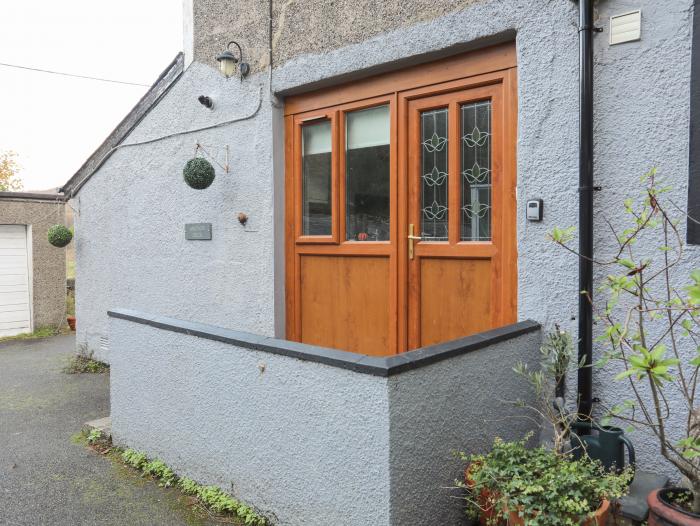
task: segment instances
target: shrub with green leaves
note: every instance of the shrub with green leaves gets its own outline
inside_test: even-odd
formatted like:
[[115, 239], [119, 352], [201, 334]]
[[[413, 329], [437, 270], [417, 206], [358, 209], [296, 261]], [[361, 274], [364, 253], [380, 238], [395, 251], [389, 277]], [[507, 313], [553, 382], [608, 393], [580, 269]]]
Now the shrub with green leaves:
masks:
[[[700, 514], [700, 414], [697, 385], [700, 378], [700, 268], [689, 272], [681, 225], [700, 218], [690, 218], [674, 203], [669, 186], [665, 186], [654, 168], [641, 178], [641, 191], [636, 197], [624, 199], [620, 207], [621, 219], [602, 218], [607, 222], [615, 247], [609, 255], [599, 256], [591, 262], [607, 274], [600, 287], [603, 299], [592, 303], [598, 324], [603, 330], [597, 339], [603, 351], [597, 366], [616, 374], [616, 380], [626, 384], [626, 397], [609, 406], [602, 402], [601, 407], [607, 414], [601, 423], [606, 426], [609, 421], [629, 425], [628, 429], [645, 429], [656, 439], [660, 454], [688, 479], [693, 488], [693, 511]], [[556, 229], [549, 234], [551, 239], [577, 256], [577, 252], [566, 245], [570, 238], [565, 235], [570, 229]], [[680, 401], [676, 406], [669, 403], [672, 397]], [[590, 291], [580, 291], [590, 297]], [[671, 406], [675, 415], [671, 419]]]
[[517, 442], [506, 442], [496, 439], [490, 452], [485, 455], [461, 455], [469, 464], [470, 485], [460, 485], [467, 489], [468, 513], [473, 516], [480, 512], [482, 503], [479, 497], [485, 492], [492, 496], [495, 515], [491, 520], [494, 525], [507, 518], [510, 512], [516, 512], [526, 519], [528, 526], [580, 526], [585, 519], [592, 518], [604, 499], [615, 499], [624, 495], [632, 477], [631, 470], [624, 471], [620, 474], [606, 472], [598, 462], [585, 457], [576, 461], [569, 455], [561, 455], [543, 447], [527, 448], [527, 438]]
[[56, 247], [61, 248], [67, 246], [73, 238], [73, 232], [64, 225], [57, 224], [52, 226], [48, 230], [48, 240], [50, 244]]
[[215, 176], [215, 170], [211, 163], [205, 159], [200, 157], [195, 157], [187, 162], [183, 171], [183, 176], [187, 185], [194, 189], [202, 190], [208, 188], [214, 180]]

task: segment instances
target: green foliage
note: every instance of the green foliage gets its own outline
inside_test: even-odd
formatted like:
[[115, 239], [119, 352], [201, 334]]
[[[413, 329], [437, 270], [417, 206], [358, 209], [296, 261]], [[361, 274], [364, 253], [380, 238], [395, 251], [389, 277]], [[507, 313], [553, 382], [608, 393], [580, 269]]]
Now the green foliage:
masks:
[[175, 474], [165, 463], [157, 459], [149, 462], [142, 466], [142, 470], [144, 474], [148, 475], [160, 480], [161, 484], [166, 487], [170, 487], [175, 483], [177, 478]]
[[536, 407], [521, 405], [535, 413], [535, 420], [549, 424], [551, 428], [554, 448], [557, 453], [565, 453], [571, 449], [569, 437], [572, 424], [578, 419], [578, 414], [568, 409], [565, 398], [566, 392], [565, 380], [574, 352], [571, 336], [557, 325], [554, 330], [547, 335], [543, 344], [540, 349], [541, 362], [539, 370], [531, 371], [527, 365], [521, 362], [516, 364], [514, 371], [529, 382], [533, 388], [537, 398], [538, 403]]
[[173, 486], [177, 487], [185, 494], [196, 497], [201, 503], [214, 513], [222, 515], [233, 515], [243, 520], [244, 524], [252, 526], [265, 526], [269, 523], [251, 507], [230, 496], [220, 488], [216, 486], [203, 486], [186, 477], [179, 478], [163, 461], [157, 459], [149, 460], [144, 453], [131, 449], [125, 449], [121, 455], [122, 461], [128, 465], [159, 481], [160, 485], [167, 487]]
[[65, 226], [60, 224], [51, 226], [48, 230], [48, 240], [50, 244], [56, 247], [60, 248], [64, 247], [69, 244], [73, 237], [73, 234], [71, 230]]
[[71, 359], [63, 370], [66, 374], [73, 374], [92, 373], [97, 374], [104, 373], [109, 371], [109, 364], [93, 359], [94, 351], [88, 351], [86, 345], [80, 345], [76, 354]]
[[126, 449], [122, 454], [122, 460], [128, 465], [136, 469], [141, 470], [148, 460], [145, 454], [132, 449]]
[[102, 438], [102, 432], [98, 429], [94, 428], [88, 433], [87, 438], [88, 445], [89, 444], [95, 444], [101, 440]]
[[[658, 440], [660, 454], [689, 479], [694, 491], [693, 511], [700, 514], [700, 412], [696, 398], [698, 381], [700, 377], [700, 269], [693, 270], [688, 277], [685, 267], [684, 235], [677, 226], [688, 218], [666, 195], [672, 188], [661, 184], [655, 168], [641, 177], [643, 188], [638, 196], [624, 200], [620, 212], [624, 219], [605, 220], [618, 246], [609, 258], [592, 260], [593, 264], [606, 269], [607, 276], [601, 287], [605, 308], [594, 303], [598, 326], [604, 328], [597, 340], [605, 345], [596, 366], [603, 367], [613, 366], [616, 379], [629, 384], [629, 400], [618, 402], [611, 408], [603, 407], [607, 414], [601, 423], [605, 426], [613, 420], [637, 428], [645, 428]], [[675, 409], [674, 420], [687, 422], [683, 429], [672, 428], [668, 401], [671, 396], [682, 398], [682, 415]], [[560, 235], [551, 237], [562, 244]]]
[[563, 229], [556, 227], [549, 233], [549, 237], [555, 242], [561, 244], [565, 244], [574, 239], [575, 227], [571, 226]]
[[577, 461], [568, 455], [560, 455], [543, 447], [527, 448], [527, 438], [520, 441], [508, 442], [496, 439], [490, 452], [485, 455], [462, 455], [462, 459], [469, 463], [469, 484], [463, 485], [467, 490], [468, 513], [473, 516], [483, 511], [484, 501], [483, 495], [489, 495], [491, 499], [487, 507], [493, 507], [496, 513], [491, 522], [496, 525], [499, 519], [505, 519], [510, 512], [519, 512], [529, 526], [580, 526], [585, 519], [592, 517], [604, 499], [615, 499], [624, 495], [632, 478], [632, 471], [625, 471], [619, 474], [605, 472], [599, 462], [584, 457]]
[[183, 171], [183, 176], [187, 185], [194, 189], [202, 190], [208, 188], [214, 180], [215, 176], [215, 170], [211, 163], [205, 159], [200, 157], [195, 157], [187, 162]]
[[635, 344], [633, 349], [640, 354], [634, 354], [629, 357], [629, 365], [627, 369], [616, 376], [617, 380], [633, 376], [638, 380], [648, 377], [659, 387], [662, 387], [664, 381], [673, 381], [673, 376], [669, 373], [669, 368], [679, 364], [680, 360], [676, 358], [665, 358], [666, 350], [666, 346], [662, 344], [657, 345], [651, 352], [646, 350], [642, 345]]

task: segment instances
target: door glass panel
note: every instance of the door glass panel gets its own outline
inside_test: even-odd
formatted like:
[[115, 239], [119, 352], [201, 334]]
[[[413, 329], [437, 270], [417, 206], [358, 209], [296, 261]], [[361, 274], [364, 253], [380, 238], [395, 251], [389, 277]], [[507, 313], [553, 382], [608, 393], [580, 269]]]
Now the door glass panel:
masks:
[[331, 170], [332, 162], [331, 155], [331, 125], [330, 120], [303, 126], [302, 132], [302, 235], [332, 235], [331, 205], [332, 201]]
[[422, 192], [421, 235], [424, 241], [444, 241], [448, 239], [448, 112], [447, 108], [421, 112], [421, 136], [422, 148], [421, 163], [422, 169]]
[[390, 117], [388, 105], [346, 113], [346, 240], [377, 241], [389, 240], [390, 212]]
[[491, 101], [461, 105], [461, 203], [460, 240], [465, 241], [486, 241], [491, 240]]

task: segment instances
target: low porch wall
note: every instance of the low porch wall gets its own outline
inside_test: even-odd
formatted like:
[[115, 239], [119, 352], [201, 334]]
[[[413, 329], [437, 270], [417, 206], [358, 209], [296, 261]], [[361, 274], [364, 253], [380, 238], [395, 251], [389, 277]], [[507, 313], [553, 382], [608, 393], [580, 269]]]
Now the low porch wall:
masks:
[[536, 363], [541, 337], [538, 323], [527, 321], [452, 342], [382, 359], [290, 342], [125, 310], [110, 311], [112, 429], [114, 441], [162, 459], [178, 473], [206, 484], [217, 484], [270, 517], [275, 525], [410, 525], [460, 524], [464, 521], [463, 506], [452, 487], [463, 466], [452, 454], [455, 450], [474, 452], [486, 450], [495, 436], [519, 438], [530, 429], [528, 421], [512, 417], [520, 412], [507, 402], [532, 397], [528, 388], [511, 370], [517, 360]]

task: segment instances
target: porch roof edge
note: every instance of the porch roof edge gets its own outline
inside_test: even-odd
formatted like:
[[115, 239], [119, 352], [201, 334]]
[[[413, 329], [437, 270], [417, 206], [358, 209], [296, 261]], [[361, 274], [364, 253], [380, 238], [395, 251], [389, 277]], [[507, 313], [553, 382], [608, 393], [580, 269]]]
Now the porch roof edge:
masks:
[[173, 332], [190, 335], [246, 348], [323, 364], [381, 377], [388, 377], [432, 364], [440, 361], [484, 348], [541, 329], [540, 323], [532, 320], [527, 320], [462, 338], [425, 347], [399, 354], [382, 357], [365, 355], [253, 334], [200, 323], [145, 313], [130, 309], [116, 309], [108, 311], [108, 316]]

